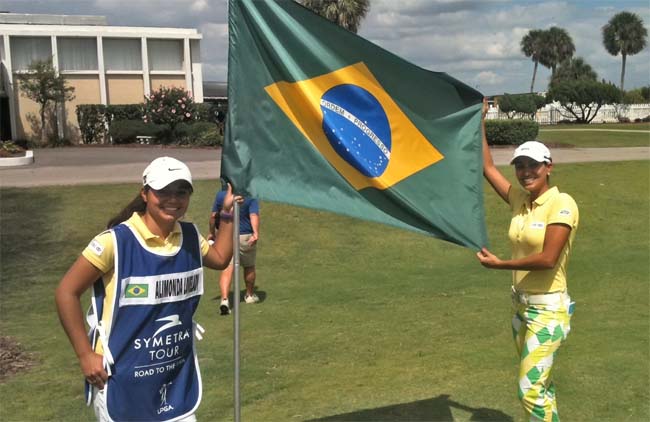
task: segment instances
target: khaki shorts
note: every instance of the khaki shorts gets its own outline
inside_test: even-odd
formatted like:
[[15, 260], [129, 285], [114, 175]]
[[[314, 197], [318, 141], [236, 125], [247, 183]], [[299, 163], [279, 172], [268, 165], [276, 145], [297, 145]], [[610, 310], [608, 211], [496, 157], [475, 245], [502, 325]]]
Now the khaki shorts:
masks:
[[253, 234], [243, 234], [239, 236], [240, 244], [240, 266], [245, 268], [254, 267], [256, 260], [256, 248], [257, 244], [249, 245], [249, 241]]

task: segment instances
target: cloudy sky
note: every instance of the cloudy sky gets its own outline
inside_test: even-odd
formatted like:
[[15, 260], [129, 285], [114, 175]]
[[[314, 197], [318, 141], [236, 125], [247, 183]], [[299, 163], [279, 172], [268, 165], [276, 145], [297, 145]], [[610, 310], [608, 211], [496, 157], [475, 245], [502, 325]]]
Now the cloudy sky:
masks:
[[[602, 78], [618, 83], [620, 79], [621, 57], [609, 55], [602, 45], [601, 27], [615, 14], [624, 10], [639, 14], [650, 33], [650, 2], [646, 0], [537, 1], [519, 0], [371, 0], [371, 8], [359, 31], [361, 36], [402, 57], [426, 69], [445, 72], [488, 95], [506, 92], [528, 92], [534, 64], [520, 52], [519, 40], [531, 29], [546, 29], [554, 25], [566, 29], [574, 40], [576, 55], [584, 58]], [[0, 0], [0, 10], [21, 13], [105, 15], [110, 25], [125, 26], [185, 27], [196, 28], [203, 34], [202, 51], [205, 80], [226, 81], [227, 70], [227, 0]], [[625, 81], [626, 89], [650, 84], [650, 48], [646, 48], [642, 53], [628, 57]], [[534, 89], [544, 91], [551, 72], [540, 66]]]

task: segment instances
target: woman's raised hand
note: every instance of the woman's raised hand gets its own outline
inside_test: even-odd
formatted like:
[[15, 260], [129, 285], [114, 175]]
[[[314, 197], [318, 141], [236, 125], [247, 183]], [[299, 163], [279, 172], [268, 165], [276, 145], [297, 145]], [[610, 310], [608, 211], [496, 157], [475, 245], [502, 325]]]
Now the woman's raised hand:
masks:
[[227, 189], [222, 209], [226, 212], [231, 212], [234, 204], [236, 202], [241, 204], [244, 199], [241, 195], [234, 195], [232, 191], [232, 187], [230, 183], [227, 183]]

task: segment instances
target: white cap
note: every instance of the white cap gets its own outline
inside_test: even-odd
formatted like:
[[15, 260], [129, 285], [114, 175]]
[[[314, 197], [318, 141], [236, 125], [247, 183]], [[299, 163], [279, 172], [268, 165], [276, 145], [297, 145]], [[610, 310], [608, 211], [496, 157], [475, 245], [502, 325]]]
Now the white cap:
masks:
[[180, 180], [185, 180], [192, 186], [192, 179], [190, 170], [183, 162], [171, 157], [159, 157], [151, 162], [146, 168], [143, 173], [143, 186], [147, 185], [155, 190], [160, 190], [175, 181]]
[[512, 160], [511, 159], [510, 164], [512, 164], [516, 158], [523, 156], [528, 157], [540, 163], [550, 163], [552, 162], [550, 150], [542, 143], [537, 141], [529, 141], [522, 144], [515, 149]]

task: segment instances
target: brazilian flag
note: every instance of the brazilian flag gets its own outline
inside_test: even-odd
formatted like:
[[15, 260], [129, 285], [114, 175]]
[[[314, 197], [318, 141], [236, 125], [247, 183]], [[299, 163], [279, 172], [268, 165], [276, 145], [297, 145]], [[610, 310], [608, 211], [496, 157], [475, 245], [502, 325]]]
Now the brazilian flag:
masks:
[[128, 284], [125, 289], [125, 298], [148, 298], [148, 284]]
[[481, 138], [480, 129], [482, 94], [445, 74], [422, 69], [317, 15], [294, 1], [229, 0], [228, 112], [222, 162], [222, 175], [231, 181], [236, 191], [262, 199], [324, 210], [422, 232], [461, 245], [478, 249], [487, 243], [484, 223]]

